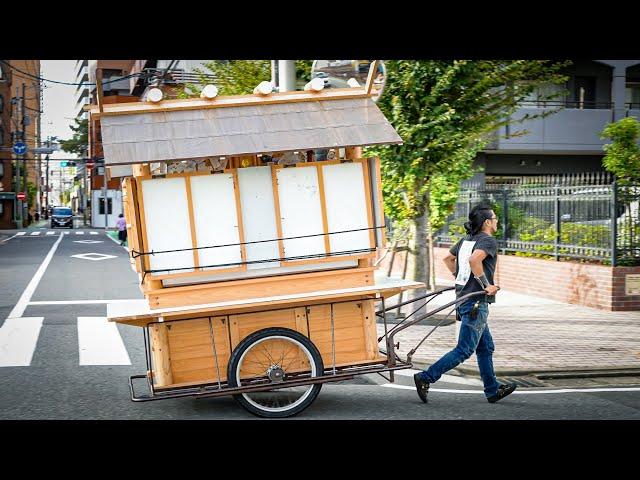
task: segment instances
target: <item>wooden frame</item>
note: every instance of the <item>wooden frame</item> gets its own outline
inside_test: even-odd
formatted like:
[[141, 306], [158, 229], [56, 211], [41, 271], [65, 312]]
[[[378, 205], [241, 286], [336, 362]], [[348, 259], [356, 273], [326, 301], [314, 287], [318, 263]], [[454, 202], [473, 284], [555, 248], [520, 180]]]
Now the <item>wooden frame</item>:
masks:
[[[142, 242], [137, 247], [144, 252], [149, 243], [145, 213], [142, 182], [159, 178], [184, 178], [188, 210], [188, 217], [191, 235], [191, 243], [193, 247], [194, 271], [188, 272], [164, 273], [151, 275], [152, 280], [160, 280], [204, 276], [208, 276], [225, 273], [247, 271], [246, 263], [234, 267], [204, 270], [199, 257], [197, 247], [198, 243], [195, 225], [193, 199], [191, 189], [191, 178], [203, 175], [213, 175], [207, 171], [174, 173], [158, 176], [146, 174], [134, 177], [135, 192], [131, 200], [138, 205], [139, 223]], [[322, 217], [325, 254], [330, 253], [330, 240], [328, 228], [327, 211], [325, 196], [323, 166], [342, 164], [342, 160], [332, 160], [297, 164], [290, 167], [286, 167], [282, 165], [270, 165], [271, 171], [276, 227], [278, 237], [278, 248], [281, 258], [285, 257], [282, 225], [278, 182], [277, 175], [278, 171], [285, 168], [316, 168], [318, 180], [320, 208]], [[280, 261], [280, 267], [286, 267], [327, 263], [353, 260], [371, 259], [375, 257], [375, 252], [350, 255], [323, 257], [313, 259], [291, 260]], [[224, 173], [232, 175], [233, 181], [241, 257], [242, 262], [246, 262], [247, 258], [240, 197], [240, 190], [237, 169], [224, 169]], [[371, 202], [372, 198], [368, 178], [368, 168], [366, 164], [366, 159], [354, 159], [348, 161], [361, 164], [367, 212], [367, 220], [369, 228], [373, 227], [372, 207]], [[146, 254], [139, 265], [141, 274], [144, 270], [150, 270], [150, 263]], [[369, 230], [370, 248], [374, 248], [375, 242], [374, 230]]]
[[364, 88], [333, 88], [318, 92], [294, 91], [290, 92], [274, 93], [266, 96], [248, 95], [238, 95], [219, 97], [213, 100], [205, 100], [198, 98], [165, 100], [156, 104], [149, 102], [135, 102], [104, 105], [102, 109], [91, 107], [90, 112], [92, 118], [98, 116], [121, 115], [182, 110], [194, 110], [252, 105], [250, 106], [285, 103], [338, 99], [365, 98], [371, 97]]

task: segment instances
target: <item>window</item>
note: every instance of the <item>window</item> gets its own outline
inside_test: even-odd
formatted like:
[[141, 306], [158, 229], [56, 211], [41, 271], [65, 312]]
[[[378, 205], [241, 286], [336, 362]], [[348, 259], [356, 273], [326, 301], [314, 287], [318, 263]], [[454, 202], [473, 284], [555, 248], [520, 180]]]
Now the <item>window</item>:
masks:
[[521, 106], [524, 107], [534, 108], [547, 107], [556, 107], [564, 104], [566, 91], [566, 86], [552, 83], [548, 83], [539, 87], [526, 96], [522, 102]]
[[596, 93], [595, 95], [596, 87], [596, 77], [592, 76], [574, 76], [573, 101], [569, 103], [568, 107], [581, 109], [588, 108], [596, 108]]
[[633, 109], [640, 109], [640, 82], [628, 82], [626, 85], [625, 99], [626, 107]]
[[2, 113], [4, 109], [4, 99], [2, 95], [0, 95], [0, 113]]
[[0, 177], [1, 179], [4, 175], [4, 162], [0, 160]]
[[54, 207], [52, 210], [52, 215], [56, 215], [63, 216], [72, 215], [72, 211], [70, 208], [64, 207]]
[[[99, 200], [99, 214], [103, 215], [105, 214], [104, 201], [104, 197], [100, 197]], [[107, 198], [107, 214], [112, 214], [112, 198]]]

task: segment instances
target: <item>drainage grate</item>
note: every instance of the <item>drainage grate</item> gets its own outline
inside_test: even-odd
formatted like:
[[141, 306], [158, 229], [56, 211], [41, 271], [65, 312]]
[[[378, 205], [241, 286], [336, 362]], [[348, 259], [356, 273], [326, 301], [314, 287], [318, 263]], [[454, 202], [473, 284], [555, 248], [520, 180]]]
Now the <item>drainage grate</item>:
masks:
[[530, 377], [499, 377], [498, 380], [501, 383], [514, 383], [519, 386], [524, 387], [545, 387], [546, 384], [534, 378]]

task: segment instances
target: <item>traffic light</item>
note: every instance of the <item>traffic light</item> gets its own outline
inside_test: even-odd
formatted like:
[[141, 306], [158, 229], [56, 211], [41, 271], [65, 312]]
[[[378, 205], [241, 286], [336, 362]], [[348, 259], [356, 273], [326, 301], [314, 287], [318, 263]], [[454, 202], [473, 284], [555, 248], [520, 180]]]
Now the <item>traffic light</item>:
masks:
[[76, 162], [72, 161], [62, 161], [60, 165], [62, 167], [72, 167], [76, 166]]

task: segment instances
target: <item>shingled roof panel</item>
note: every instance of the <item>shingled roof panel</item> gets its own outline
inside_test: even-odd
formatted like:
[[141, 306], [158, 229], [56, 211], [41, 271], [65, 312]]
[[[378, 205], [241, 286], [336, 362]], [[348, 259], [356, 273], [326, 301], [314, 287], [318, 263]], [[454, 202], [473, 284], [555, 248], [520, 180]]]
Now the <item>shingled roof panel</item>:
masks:
[[231, 156], [281, 151], [396, 143], [403, 141], [370, 98], [353, 98], [256, 105], [245, 105], [216, 108], [128, 114], [124, 115], [106, 115], [102, 117], [102, 134], [106, 165], [128, 164], [216, 156]]

